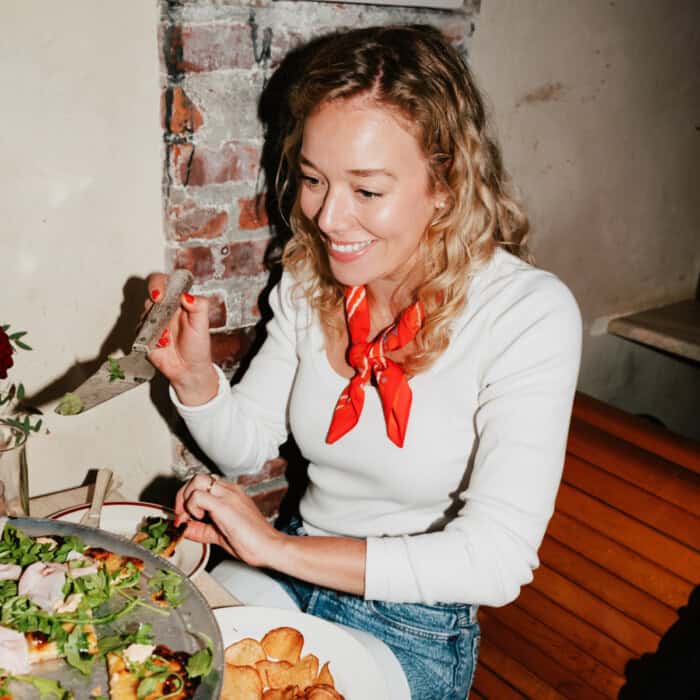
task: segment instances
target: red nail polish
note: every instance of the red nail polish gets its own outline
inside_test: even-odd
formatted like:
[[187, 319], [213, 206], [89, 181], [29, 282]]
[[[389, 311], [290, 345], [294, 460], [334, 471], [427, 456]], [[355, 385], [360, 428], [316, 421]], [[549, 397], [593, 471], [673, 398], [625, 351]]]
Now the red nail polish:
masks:
[[183, 295], [186, 302], [190, 304], [192, 304], [194, 301], [194, 296], [188, 293], [186, 293]]
[[162, 348], [167, 346], [170, 342], [169, 335], [169, 330], [167, 327], [163, 332], [160, 338], [157, 343], [157, 346]]
[[155, 289], [151, 292], [151, 296], [154, 301], [157, 301], [161, 294], [161, 292], [157, 289]]

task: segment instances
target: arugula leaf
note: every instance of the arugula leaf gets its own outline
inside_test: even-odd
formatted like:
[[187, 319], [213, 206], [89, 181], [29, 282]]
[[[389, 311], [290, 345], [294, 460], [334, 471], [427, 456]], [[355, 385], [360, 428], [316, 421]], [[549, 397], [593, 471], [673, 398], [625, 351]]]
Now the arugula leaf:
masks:
[[168, 527], [168, 523], [167, 519], [161, 518], [155, 518], [148, 521], [139, 531], [147, 534], [147, 538], [139, 542], [139, 545], [159, 554], [165, 550], [169, 545], [171, 541], [171, 537], [166, 534]]
[[56, 562], [63, 563], [71, 550], [82, 552], [85, 546], [80, 538], [74, 537], [51, 537], [57, 542], [58, 546], [47, 543], [38, 542], [10, 523], [6, 523], [0, 538], [0, 563], [14, 563], [24, 567], [37, 561]]
[[85, 551], [85, 543], [77, 536], [67, 536], [62, 538], [58, 546], [52, 553], [52, 561], [59, 563], [65, 563], [70, 552], [74, 551], [81, 554]]
[[125, 379], [125, 375], [116, 358], [109, 357], [107, 360], [109, 367], [109, 380], [110, 382], [114, 381], [118, 379]]
[[157, 663], [158, 660], [164, 661], [159, 656], [153, 655], [142, 664], [137, 671], [137, 676], [142, 679], [139, 683], [137, 689], [137, 699], [142, 700], [155, 692], [159, 685], [168, 681], [172, 688], [172, 691], [164, 695], [159, 695], [159, 700], [163, 700], [179, 695], [185, 684], [184, 679], [178, 674], [173, 672], [167, 664]]
[[160, 569], [151, 578], [149, 582], [149, 589], [155, 592], [157, 596], [162, 595], [172, 608], [178, 608], [184, 601], [184, 595], [181, 589], [183, 581], [181, 577], [173, 572]]
[[41, 699], [51, 694], [59, 700], [72, 700], [74, 696], [72, 692], [66, 689], [57, 681], [36, 676], [28, 675], [21, 675], [17, 676], [10, 676], [9, 679], [30, 684], [39, 690]]
[[111, 583], [112, 587], [118, 590], [126, 589], [135, 587], [139, 583], [141, 575], [140, 571], [133, 562], [127, 561], [121, 570], [117, 569], [113, 574]]
[[131, 643], [142, 644], [152, 644], [154, 640], [152, 625], [149, 623], [141, 623], [135, 632], [127, 632], [102, 638], [98, 642], [98, 649], [100, 656], [104, 656], [109, 652], [127, 648]]
[[204, 677], [209, 673], [212, 667], [213, 659], [213, 644], [211, 639], [203, 633], [198, 633], [199, 637], [205, 639], [206, 647], [196, 652], [188, 659], [186, 667], [188, 678]]
[[18, 585], [17, 581], [11, 580], [4, 580], [0, 582], [0, 603], [3, 603], [7, 600], [17, 595]]
[[75, 415], [81, 413], [84, 408], [84, 404], [81, 398], [77, 395], [71, 392], [66, 392], [55, 408], [55, 412], [60, 415]]
[[159, 683], [167, 678], [168, 671], [155, 675], [149, 676], [140, 681], [137, 690], [137, 698], [141, 700], [155, 691]]
[[88, 641], [86, 636], [80, 626], [76, 626], [68, 636], [63, 645], [63, 653], [68, 663], [85, 675], [90, 675], [95, 660], [95, 656], [90, 654]]

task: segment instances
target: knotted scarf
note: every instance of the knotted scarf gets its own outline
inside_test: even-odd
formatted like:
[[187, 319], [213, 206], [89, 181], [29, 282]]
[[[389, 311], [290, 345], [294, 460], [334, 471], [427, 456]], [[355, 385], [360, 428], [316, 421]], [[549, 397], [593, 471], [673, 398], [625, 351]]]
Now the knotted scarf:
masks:
[[396, 321], [380, 333], [375, 340], [368, 342], [370, 327], [370, 311], [365, 286], [346, 287], [345, 294], [345, 309], [350, 338], [348, 361], [356, 372], [342, 393], [336, 405], [326, 440], [330, 445], [353, 429], [359, 420], [364, 404], [366, 383], [374, 376], [382, 404], [388, 436], [398, 447], [403, 447], [412, 399], [412, 392], [401, 365], [386, 357], [386, 353], [402, 348], [414, 338], [421, 327], [424, 316], [422, 303], [418, 301], [403, 310]]

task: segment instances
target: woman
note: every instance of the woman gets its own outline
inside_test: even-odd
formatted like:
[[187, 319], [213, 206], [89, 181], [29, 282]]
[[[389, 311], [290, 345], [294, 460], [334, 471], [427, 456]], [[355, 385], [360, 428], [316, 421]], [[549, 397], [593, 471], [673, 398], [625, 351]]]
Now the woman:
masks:
[[[279, 200], [294, 192], [290, 221], [293, 235], [284, 252], [284, 276], [269, 298], [274, 313], [265, 342], [242, 381], [232, 389], [210, 359], [206, 300], [188, 296], [151, 359], [171, 381], [173, 399], [196, 440], [229, 478], [258, 469], [292, 433], [310, 465], [298, 523], [282, 533], [269, 525], [242, 490], [229, 482], [198, 475], [179, 491], [175, 508], [191, 539], [216, 543], [247, 564], [272, 570], [303, 610], [371, 632], [390, 645], [405, 671], [413, 698], [465, 698], [471, 685], [478, 648], [477, 606], [508, 604], [530, 580], [559, 483], [580, 353], [580, 316], [569, 291], [553, 276], [526, 263], [527, 220], [508, 192], [497, 148], [485, 133], [484, 108], [466, 65], [437, 31], [423, 26], [351, 30], [319, 44], [289, 98], [293, 122], [285, 141], [279, 179]], [[162, 291], [163, 276], [152, 278], [151, 290]]]

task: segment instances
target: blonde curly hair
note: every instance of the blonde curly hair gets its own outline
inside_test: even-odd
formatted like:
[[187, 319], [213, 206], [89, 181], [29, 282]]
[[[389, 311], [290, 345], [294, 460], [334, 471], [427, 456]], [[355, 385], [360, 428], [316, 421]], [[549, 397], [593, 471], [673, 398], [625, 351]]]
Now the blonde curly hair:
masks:
[[316, 43], [315, 49], [288, 98], [292, 122], [284, 142], [277, 177], [278, 202], [293, 199], [289, 220], [292, 236], [284, 249], [283, 264], [297, 280], [305, 280], [303, 291], [327, 332], [338, 324], [338, 310], [343, 298], [343, 286], [334, 279], [317, 225], [301, 213], [298, 192], [299, 157], [305, 119], [325, 102], [367, 95], [378, 105], [392, 110], [415, 136], [427, 161], [430, 190], [446, 193], [445, 205], [422, 236], [419, 253], [423, 264], [422, 277], [415, 289], [409, 290], [412, 299], [421, 299], [426, 313], [423, 327], [416, 339], [417, 351], [402, 364], [410, 375], [427, 369], [447, 347], [451, 322], [464, 307], [471, 274], [489, 260], [499, 245], [522, 259], [530, 259], [526, 246], [529, 223], [521, 208], [508, 191], [508, 177], [502, 166], [499, 148], [488, 134], [483, 102], [465, 61], [435, 28], [421, 25], [362, 28], [332, 35]]

